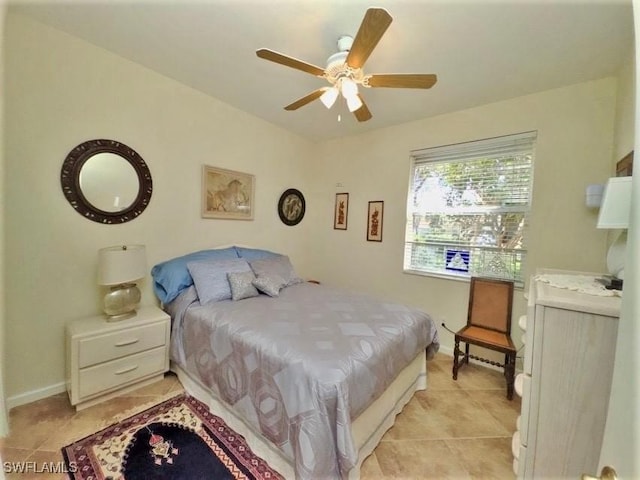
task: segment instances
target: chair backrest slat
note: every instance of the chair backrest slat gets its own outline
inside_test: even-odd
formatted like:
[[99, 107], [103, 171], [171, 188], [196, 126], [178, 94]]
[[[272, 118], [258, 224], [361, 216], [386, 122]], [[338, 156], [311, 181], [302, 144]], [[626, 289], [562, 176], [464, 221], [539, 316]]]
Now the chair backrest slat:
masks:
[[482, 327], [509, 334], [511, 330], [511, 317], [513, 294], [513, 282], [501, 280], [477, 277], [472, 277], [470, 285], [469, 303], [467, 324]]

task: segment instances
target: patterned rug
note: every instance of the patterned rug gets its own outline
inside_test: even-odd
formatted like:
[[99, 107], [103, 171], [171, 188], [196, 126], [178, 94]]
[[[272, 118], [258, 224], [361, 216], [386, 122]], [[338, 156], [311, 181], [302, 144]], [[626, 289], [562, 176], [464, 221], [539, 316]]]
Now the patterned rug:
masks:
[[152, 480], [156, 479], [195, 480], [203, 479], [216, 480], [283, 480], [282, 476], [269, 467], [266, 461], [254, 455], [243, 438], [228, 427], [222, 420], [211, 413], [206, 405], [185, 394], [181, 394], [63, 448], [62, 453], [68, 469], [70, 478], [78, 480]]

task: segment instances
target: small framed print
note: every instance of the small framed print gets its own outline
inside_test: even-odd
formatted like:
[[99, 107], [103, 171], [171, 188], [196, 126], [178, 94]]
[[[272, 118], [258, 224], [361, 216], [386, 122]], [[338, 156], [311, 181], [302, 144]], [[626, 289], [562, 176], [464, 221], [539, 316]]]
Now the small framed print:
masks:
[[370, 201], [368, 204], [368, 211], [367, 234], [367, 241], [371, 241], [382, 242], [383, 215], [384, 211], [384, 201]]
[[622, 159], [616, 164], [616, 177], [627, 176], [633, 176], [633, 151], [632, 151]]
[[347, 230], [348, 209], [349, 195], [348, 193], [337, 193], [335, 198], [334, 215], [334, 229], [341, 230]]

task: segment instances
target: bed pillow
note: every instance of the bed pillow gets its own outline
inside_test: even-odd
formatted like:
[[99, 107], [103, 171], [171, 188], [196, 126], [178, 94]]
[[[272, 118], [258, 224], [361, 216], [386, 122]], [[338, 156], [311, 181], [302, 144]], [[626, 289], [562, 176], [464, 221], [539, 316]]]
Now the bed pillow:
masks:
[[240, 247], [236, 246], [235, 248], [238, 256], [245, 259], [250, 262], [250, 261], [280, 256], [280, 254], [271, 251], [244, 247]]
[[257, 277], [263, 276], [270, 277], [275, 275], [281, 277], [285, 283], [284, 287], [303, 282], [303, 280], [297, 276], [288, 256], [282, 255], [277, 256], [258, 260], [250, 261], [249, 263], [254, 273]]
[[255, 287], [260, 291], [272, 297], [278, 297], [280, 290], [286, 286], [286, 282], [283, 278], [276, 274], [270, 275], [263, 275], [259, 276], [252, 282]]
[[228, 273], [246, 272], [251, 270], [245, 259], [235, 258], [237, 259], [208, 260], [197, 262], [188, 262], [187, 267], [193, 279], [201, 304], [205, 304], [210, 302], [231, 299], [232, 295], [228, 278]]
[[232, 300], [236, 301], [257, 296], [259, 295], [259, 292], [252, 283], [256, 278], [252, 271], [245, 271], [247, 272], [229, 273], [227, 275], [230, 287]]
[[184, 290], [194, 284], [193, 280], [186, 265], [190, 262], [195, 262], [203, 260], [224, 259], [239, 258], [237, 252], [233, 246], [225, 249], [214, 249], [195, 252], [160, 263], [154, 266], [151, 271], [153, 279], [153, 287], [156, 295], [163, 304], [167, 304], [173, 300]]

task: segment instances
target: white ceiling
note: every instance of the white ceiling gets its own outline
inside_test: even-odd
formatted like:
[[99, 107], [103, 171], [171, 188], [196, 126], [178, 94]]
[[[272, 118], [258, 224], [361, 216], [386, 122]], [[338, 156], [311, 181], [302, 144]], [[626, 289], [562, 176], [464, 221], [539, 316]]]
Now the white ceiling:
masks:
[[[315, 141], [348, 135], [615, 74], [624, 60], [630, 57], [633, 40], [633, 20], [631, 0], [499, 0], [380, 0], [376, 5], [363, 0], [206, 0], [192, 1], [130, 0], [46, 2], [11, 1], [10, 8], [109, 50], [272, 123]], [[365, 73], [437, 73], [439, 82], [430, 90], [367, 88], [362, 93], [374, 118], [359, 124], [342, 103], [328, 111], [318, 100], [291, 113], [282, 107], [325, 84], [323, 79], [258, 58], [254, 51], [264, 46], [324, 68], [328, 56], [337, 50], [336, 41], [342, 35], [356, 33], [366, 9], [371, 6], [384, 6], [395, 19], [365, 65]]]

